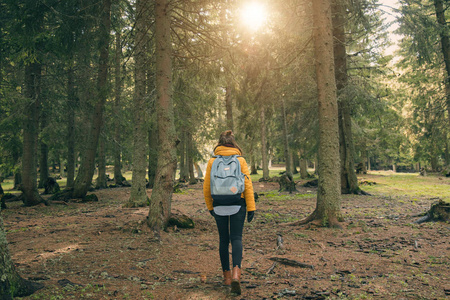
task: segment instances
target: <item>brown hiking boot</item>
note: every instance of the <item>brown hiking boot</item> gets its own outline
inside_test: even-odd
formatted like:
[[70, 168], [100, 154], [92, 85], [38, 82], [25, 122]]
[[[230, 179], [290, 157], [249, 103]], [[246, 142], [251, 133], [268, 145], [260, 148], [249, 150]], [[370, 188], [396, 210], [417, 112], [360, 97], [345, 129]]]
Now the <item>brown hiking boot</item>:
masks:
[[241, 274], [241, 269], [237, 266], [235, 266], [232, 271], [231, 289], [231, 293], [233, 293], [239, 295], [241, 294], [240, 280]]
[[232, 279], [231, 270], [227, 270], [229, 271], [223, 271], [224, 281], [224, 285], [230, 286], [231, 284]]

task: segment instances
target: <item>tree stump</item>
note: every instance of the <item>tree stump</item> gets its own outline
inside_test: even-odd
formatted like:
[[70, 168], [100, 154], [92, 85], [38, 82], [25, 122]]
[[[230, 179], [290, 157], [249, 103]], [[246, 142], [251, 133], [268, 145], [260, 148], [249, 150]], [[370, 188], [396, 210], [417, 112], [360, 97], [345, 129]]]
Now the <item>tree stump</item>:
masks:
[[422, 176], [426, 176], [427, 174], [426, 169], [425, 168], [421, 168], [420, 171], [420, 175]]
[[420, 224], [425, 222], [434, 221], [441, 221], [446, 222], [450, 221], [450, 200], [439, 200], [439, 201], [432, 204], [430, 210], [426, 212], [425, 216], [414, 222], [415, 223]]
[[45, 189], [43, 194], [45, 195], [50, 194], [55, 194], [59, 192], [60, 191], [60, 187], [55, 178], [49, 177], [48, 177], [46, 181], [44, 183], [44, 189]]
[[169, 226], [176, 226], [179, 228], [194, 228], [195, 225], [193, 220], [187, 216], [183, 214], [172, 214], [169, 220]]
[[278, 182], [280, 186], [279, 191], [280, 192], [285, 191], [289, 191], [287, 192], [291, 193], [298, 190], [296, 189], [295, 185], [295, 182], [292, 177], [286, 174], [282, 174], [284, 175], [280, 176]]
[[367, 174], [367, 171], [366, 173], [364, 165], [361, 161], [360, 164], [359, 162], [355, 169], [356, 170], [356, 174]]

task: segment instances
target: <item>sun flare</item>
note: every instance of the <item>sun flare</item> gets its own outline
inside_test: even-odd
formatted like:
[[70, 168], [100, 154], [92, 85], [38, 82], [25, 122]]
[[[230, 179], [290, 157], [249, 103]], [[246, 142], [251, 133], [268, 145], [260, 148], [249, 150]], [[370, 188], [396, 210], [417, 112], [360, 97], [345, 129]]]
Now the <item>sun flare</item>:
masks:
[[249, 28], [250, 30], [255, 31], [262, 27], [266, 21], [267, 17], [266, 7], [262, 3], [254, 2], [249, 2], [242, 7], [241, 12], [241, 21], [245, 27]]

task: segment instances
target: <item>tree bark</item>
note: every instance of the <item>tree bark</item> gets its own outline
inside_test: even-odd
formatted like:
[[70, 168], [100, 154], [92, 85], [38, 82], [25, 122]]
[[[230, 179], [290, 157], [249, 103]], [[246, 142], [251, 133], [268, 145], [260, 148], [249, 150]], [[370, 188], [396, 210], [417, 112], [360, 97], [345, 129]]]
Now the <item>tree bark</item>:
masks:
[[286, 116], [285, 101], [283, 96], [281, 103], [281, 112], [282, 120], [283, 132], [284, 152], [284, 156], [286, 167], [286, 173], [291, 180], [293, 178], [291, 162], [289, 150], [289, 145], [288, 132]]
[[25, 93], [30, 102], [25, 112], [25, 118], [23, 132], [23, 145], [22, 168], [22, 181], [21, 186], [23, 194], [24, 204], [27, 206], [33, 206], [43, 202], [43, 200], [38, 193], [37, 184], [37, 159], [36, 155], [37, 151], [38, 129], [39, 122], [38, 120], [40, 104], [39, 100], [41, 73], [41, 65], [37, 63], [31, 63], [25, 67]]
[[194, 150], [194, 143], [192, 134], [189, 132], [185, 135], [187, 135], [187, 141], [188, 145], [187, 146], [188, 160], [187, 160], [189, 172], [189, 183], [192, 184], [196, 184], [197, 182], [197, 180], [194, 173], [194, 162], [193, 158]]
[[300, 176], [303, 180], [304, 179], [308, 178], [307, 165], [307, 160], [303, 158], [300, 158]]
[[68, 95], [67, 104], [67, 124], [68, 128], [67, 135], [67, 179], [66, 188], [73, 188], [74, 184], [75, 172], [75, 115], [76, 97], [74, 85], [74, 70], [71, 65], [68, 71], [67, 86]]
[[177, 162], [176, 151], [177, 139], [174, 122], [173, 103], [171, 90], [172, 86], [171, 42], [170, 31], [170, 9], [168, 0], [155, 0], [155, 16], [156, 70], [157, 112], [159, 145], [158, 150], [158, 159], [155, 182], [150, 201], [150, 208], [147, 220], [149, 227], [158, 235], [160, 230], [164, 230], [167, 226], [171, 211], [171, 203]]
[[100, 38], [99, 44], [100, 52], [99, 64], [97, 80], [97, 97], [98, 99], [94, 108], [94, 116], [91, 125], [91, 129], [88, 138], [85, 151], [78, 173], [74, 183], [73, 197], [78, 198], [82, 198], [87, 195], [88, 190], [91, 185], [95, 167], [95, 157], [101, 130], [103, 123], [103, 113], [108, 91], [107, 89], [109, 44], [110, 20], [110, 14], [111, 0], [103, 0], [102, 7], [100, 30], [99, 34]]
[[133, 207], [146, 206], [148, 197], [146, 187], [147, 149], [146, 137], [148, 130], [146, 126], [146, 113], [148, 105], [146, 101], [146, 64], [147, 28], [146, 24], [149, 22], [148, 9], [147, 5], [148, 1], [142, 0], [136, 0], [136, 13], [137, 17], [136, 21], [135, 52], [135, 90], [133, 102], [134, 114], [134, 129], [133, 136], [134, 140], [133, 155], [133, 162], [132, 185], [130, 197], [126, 205], [128, 207]]
[[149, 153], [148, 179], [149, 181], [147, 187], [149, 188], [153, 188], [155, 180], [157, 163], [158, 159], [158, 132], [156, 127], [156, 123], [152, 122], [148, 133]]
[[187, 182], [189, 177], [188, 162], [187, 164], [189, 153], [188, 155], [187, 146], [187, 134], [182, 128], [181, 136], [182, 136], [179, 147], [180, 157], [179, 167], [180, 171], [180, 176], [179, 180], [183, 182]]
[[[42, 137], [40, 140], [40, 147], [39, 168], [40, 172], [39, 173], [39, 179], [38, 188], [43, 188], [43, 186], [49, 176], [48, 155], [49, 149], [48, 151], [48, 146]], [[40, 121], [40, 128], [41, 132], [43, 132], [47, 126], [47, 112], [45, 112], [45, 108], [41, 110]]]
[[265, 180], [269, 180], [270, 176], [269, 169], [268, 149], [267, 148], [267, 139], [265, 115], [265, 106], [261, 104], [260, 110], [261, 124], [260, 122], [261, 128], [261, 144], [262, 166], [263, 172], [262, 179]]
[[313, 2], [313, 29], [316, 73], [316, 77], [318, 93], [319, 139], [319, 174], [317, 200], [315, 211], [308, 217], [297, 223], [301, 224], [313, 221], [319, 225], [333, 227], [341, 227], [338, 222], [341, 218], [341, 213], [340, 209], [341, 203], [340, 178], [339, 151], [339, 141], [338, 114], [334, 66], [333, 43], [331, 13], [331, 5], [330, 0], [317, 0]]
[[113, 111], [116, 120], [114, 123], [114, 143], [113, 147], [114, 157], [114, 180], [116, 185], [122, 185], [124, 178], [122, 173], [121, 150], [121, 122], [119, 121], [121, 100], [122, 88], [121, 61], [122, 56], [121, 39], [121, 34], [118, 29], [115, 36], [116, 41], [115, 50], [115, 72], [114, 76], [115, 80], [115, 97]]
[[228, 86], [225, 89], [225, 94], [226, 114], [226, 119], [227, 129], [230, 130], [234, 131], [233, 112], [231, 89], [230, 85], [226, 85]]
[[99, 188], [105, 188], [107, 187], [106, 166], [106, 160], [105, 137], [104, 133], [100, 135], [99, 139], [98, 160], [98, 170], [97, 183], [96, 187]]
[[354, 166], [354, 150], [351, 123], [351, 118], [349, 100], [345, 93], [348, 82], [346, 44], [345, 27], [346, 19], [344, 2], [340, 0], [333, 0], [332, 7], [333, 37], [334, 35], [334, 56], [336, 84], [338, 99], [338, 115], [339, 131], [340, 159], [341, 165], [340, 169], [341, 183], [341, 192], [344, 194], [361, 194], [360, 188], [359, 188]]

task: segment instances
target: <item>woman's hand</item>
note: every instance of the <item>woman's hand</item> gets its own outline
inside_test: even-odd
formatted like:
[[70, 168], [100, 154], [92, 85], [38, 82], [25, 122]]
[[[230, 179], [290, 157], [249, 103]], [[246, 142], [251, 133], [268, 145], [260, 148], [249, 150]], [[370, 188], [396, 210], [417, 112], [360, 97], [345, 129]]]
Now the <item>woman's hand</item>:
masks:
[[256, 211], [249, 211], [247, 214], [247, 220], [249, 223], [253, 220], [255, 212]]

